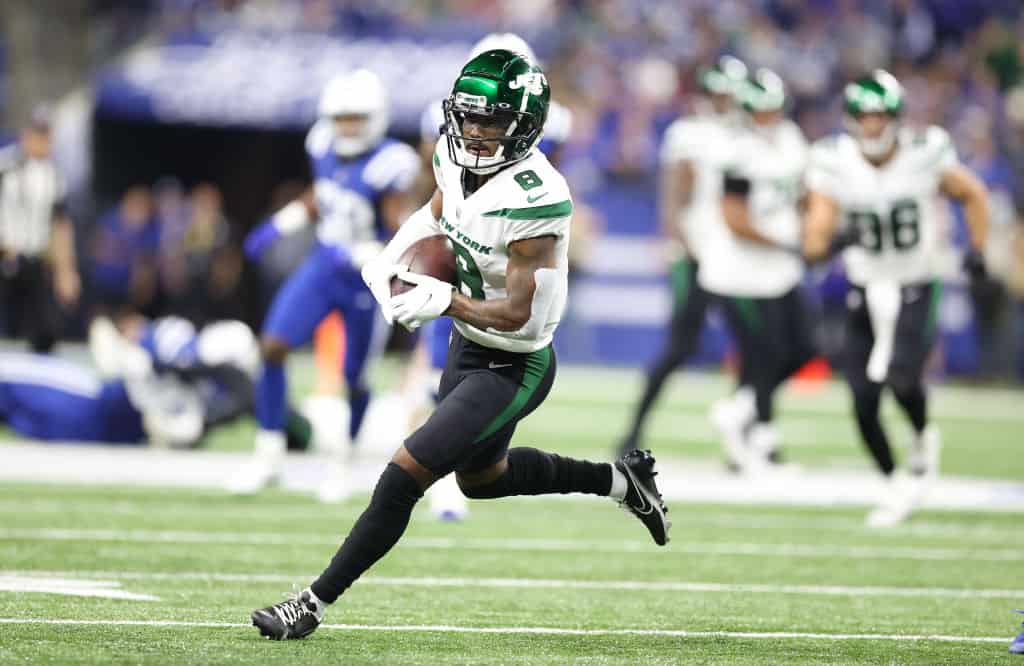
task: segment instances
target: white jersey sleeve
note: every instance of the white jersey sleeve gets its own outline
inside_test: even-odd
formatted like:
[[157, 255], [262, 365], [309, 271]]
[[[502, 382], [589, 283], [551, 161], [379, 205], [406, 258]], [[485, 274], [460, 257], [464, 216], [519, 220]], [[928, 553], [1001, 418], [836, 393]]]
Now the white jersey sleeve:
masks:
[[832, 198], [837, 197], [842, 187], [842, 169], [840, 152], [835, 148], [839, 137], [831, 136], [817, 141], [812, 147], [809, 153], [808, 168], [805, 177], [805, 186], [807, 190], [817, 192]]
[[674, 162], [700, 159], [699, 158], [704, 148], [704, 138], [699, 125], [694, 119], [678, 119], [669, 126], [665, 133], [661, 146], [659, 156], [661, 164], [669, 164]]
[[504, 193], [509, 206], [492, 212], [494, 216], [504, 218], [506, 225], [506, 243], [544, 236], [553, 236], [559, 239], [568, 238], [573, 205], [569, 189], [563, 177], [552, 168], [540, 175], [533, 169], [520, 169], [517, 174], [513, 168], [512, 185], [506, 187]]
[[932, 165], [932, 169], [940, 176], [952, 168], [960, 164], [952, 139], [946, 130], [937, 126], [928, 126], [917, 140], [923, 143], [922, 154], [923, 161]]

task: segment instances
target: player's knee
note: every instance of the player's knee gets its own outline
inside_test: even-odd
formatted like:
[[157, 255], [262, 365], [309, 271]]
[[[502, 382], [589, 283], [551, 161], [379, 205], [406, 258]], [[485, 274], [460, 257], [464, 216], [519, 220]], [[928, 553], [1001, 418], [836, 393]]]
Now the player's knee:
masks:
[[888, 381], [889, 385], [893, 392], [897, 397], [908, 397], [916, 395], [923, 391], [920, 379], [905, 373], [891, 373]]
[[289, 352], [288, 344], [278, 338], [271, 336], [265, 335], [260, 338], [260, 348], [262, 357], [265, 362], [276, 363], [281, 363], [285, 361]]
[[468, 473], [464, 472], [456, 473], [456, 480], [462, 494], [466, 497], [472, 499], [489, 499], [502, 496], [502, 491], [498, 486], [509, 468], [508, 459], [504, 457], [502, 460], [490, 467], [480, 471]]

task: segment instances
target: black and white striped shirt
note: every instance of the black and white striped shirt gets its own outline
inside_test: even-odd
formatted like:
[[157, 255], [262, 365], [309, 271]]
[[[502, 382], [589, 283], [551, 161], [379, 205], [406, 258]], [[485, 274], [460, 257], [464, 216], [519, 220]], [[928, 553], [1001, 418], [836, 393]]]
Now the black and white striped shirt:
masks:
[[51, 228], [54, 218], [64, 210], [64, 186], [52, 160], [27, 160], [16, 145], [0, 150], [0, 249], [28, 256], [39, 256], [45, 254], [49, 247]]

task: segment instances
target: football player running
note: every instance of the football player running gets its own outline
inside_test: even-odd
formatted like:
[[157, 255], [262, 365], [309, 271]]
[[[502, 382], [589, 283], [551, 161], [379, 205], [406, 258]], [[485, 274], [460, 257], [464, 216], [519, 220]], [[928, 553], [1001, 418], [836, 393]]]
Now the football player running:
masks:
[[[430, 367], [421, 391], [423, 402], [432, 407], [437, 401], [440, 378], [446, 363], [453, 321], [445, 316], [427, 323], [422, 329], [421, 344]], [[449, 475], [435, 482], [427, 494], [432, 514], [443, 520], [461, 520], [469, 514], [465, 497], [459, 489], [453, 475]], [[547, 118], [538, 148], [557, 169], [559, 155], [571, 128], [571, 111], [552, 100], [549, 104]], [[421, 118], [420, 129], [421, 133], [420, 150], [421, 160], [426, 160], [431, 195], [435, 188], [431, 165], [444, 119], [443, 99], [425, 108]], [[515, 33], [491, 33], [475, 44], [470, 52], [469, 60], [489, 50], [500, 49], [523, 55], [530, 62], [540, 64], [529, 44]], [[429, 412], [418, 406], [413, 411], [414, 428], [422, 424]]]
[[[642, 520], [657, 544], [666, 544], [668, 526], [664, 507], [654, 481], [653, 458], [636, 450], [612, 464], [576, 460], [530, 448], [508, 448], [517, 423], [543, 402], [552, 385], [556, 368], [551, 341], [566, 301], [567, 249], [573, 204], [565, 181], [536, 148], [545, 124], [550, 93], [543, 71], [520, 55], [502, 49], [482, 53], [464, 66], [445, 105], [445, 130], [433, 158], [437, 189], [431, 201], [407, 220], [379, 258], [364, 267], [363, 274], [386, 316], [412, 330], [442, 315], [454, 318], [453, 339], [441, 384], [439, 404], [426, 423], [404, 442], [380, 477], [369, 503], [323, 574], [295, 598], [254, 612], [251, 619], [263, 635], [276, 639], [300, 639], [316, 629], [326, 610], [352, 583], [398, 542], [422, 493], [438, 479], [453, 473], [466, 496], [479, 499], [558, 493], [586, 493], [612, 497]], [[409, 272], [394, 263], [415, 240], [446, 233], [458, 258], [458, 286]], [[390, 282], [395, 275], [417, 286], [400, 296], [391, 297]]]
[[800, 255], [801, 223], [798, 207], [807, 156], [807, 144], [798, 126], [784, 117], [785, 91], [781, 79], [770, 70], [760, 69], [739, 88], [739, 99], [744, 110], [743, 128], [730, 141], [732, 151], [723, 177], [721, 207], [724, 225], [717, 225], [709, 236], [698, 278], [703, 288], [718, 296], [741, 353], [740, 390], [730, 399], [713, 407], [711, 420], [720, 430], [729, 463], [740, 471], [755, 471], [779, 459], [779, 434], [774, 425], [774, 395], [778, 387], [814, 355], [808, 319], [800, 285], [805, 265]]
[[[389, 119], [388, 95], [378, 76], [367, 70], [359, 70], [331, 79], [319, 99], [319, 117], [305, 140], [314, 179], [311, 195], [290, 202], [245, 241], [248, 256], [256, 257], [276, 238], [318, 220], [317, 241], [299, 268], [289, 277], [274, 298], [261, 332], [263, 368], [256, 390], [255, 410], [258, 423], [254, 458], [229, 481], [228, 490], [241, 494], [255, 493], [278, 479], [286, 448], [287, 387], [284, 363], [291, 350], [308, 342], [319, 322], [336, 309], [343, 315], [346, 341], [343, 368], [350, 410], [349, 445], [357, 438], [371, 396], [363, 374], [369, 360], [385, 340], [387, 330], [359, 273], [363, 265], [380, 251], [382, 241], [390, 237], [410, 208], [408, 192], [414, 184], [420, 164], [414, 150], [408, 145], [385, 137]], [[339, 502], [350, 494], [345, 462], [351, 446], [342, 443], [329, 462], [327, 478], [319, 492], [320, 501]]]
[[661, 170], [659, 180], [659, 210], [661, 227], [677, 258], [670, 267], [674, 304], [665, 345], [647, 373], [644, 391], [637, 406], [628, 432], [619, 445], [620, 454], [638, 448], [647, 415], [657, 399], [668, 376], [694, 352], [712, 296], [696, 281], [708, 227], [722, 226], [721, 211], [722, 175], [738, 122], [734, 106], [736, 89], [747, 77], [747, 67], [735, 58], [725, 55], [714, 65], [701, 73], [700, 85], [704, 98], [697, 103], [695, 115], [678, 119], [667, 129], [661, 149]]
[[[923, 369], [936, 338], [936, 318], [941, 292], [937, 269], [937, 254], [940, 244], [938, 194], [962, 203], [971, 238], [963, 266], [973, 279], [985, 275], [981, 249], [985, 243], [989, 213], [986, 187], [960, 163], [947, 131], [935, 126], [917, 129], [902, 126], [904, 92], [897, 80], [880, 69], [849, 84], [844, 93], [847, 132], [815, 143], [806, 180], [808, 191], [804, 248], [807, 256], [815, 260], [841, 248], [851, 288], [848, 298], [848, 316], [844, 357], [846, 378], [852, 392], [855, 414], [861, 437], [888, 483], [884, 499], [866, 518], [869, 526], [894, 526], [907, 518], [922, 498], [928, 482], [938, 474], [940, 433], [928, 420], [926, 392], [923, 383]], [[883, 388], [889, 387], [913, 426], [914, 434], [908, 461], [909, 475], [896, 474], [889, 441], [878, 416]]]

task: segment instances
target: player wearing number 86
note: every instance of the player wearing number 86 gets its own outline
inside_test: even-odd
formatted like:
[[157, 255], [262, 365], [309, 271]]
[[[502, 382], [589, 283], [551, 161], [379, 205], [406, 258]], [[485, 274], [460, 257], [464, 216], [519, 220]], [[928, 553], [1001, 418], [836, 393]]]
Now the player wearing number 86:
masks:
[[[872, 526], [889, 526], [903, 521], [921, 500], [928, 481], [938, 472], [939, 433], [928, 421], [922, 373], [936, 336], [937, 308], [941, 294], [937, 261], [941, 244], [938, 194], [962, 202], [972, 242], [963, 262], [972, 279], [985, 275], [981, 254], [987, 231], [989, 209], [986, 187], [959, 162], [948, 133], [940, 127], [910, 128], [901, 123], [905, 92], [894, 77], [880, 69], [849, 84], [843, 92], [847, 133], [821, 140], [813, 146], [806, 181], [808, 191], [804, 252], [813, 260], [841, 251], [852, 287], [849, 294], [844, 373], [852, 391], [857, 422], [863, 440], [888, 482], [880, 504], [867, 518]], [[893, 455], [879, 419], [880, 395], [887, 385], [913, 424], [915, 434], [910, 451], [908, 475], [894, 475]]]

